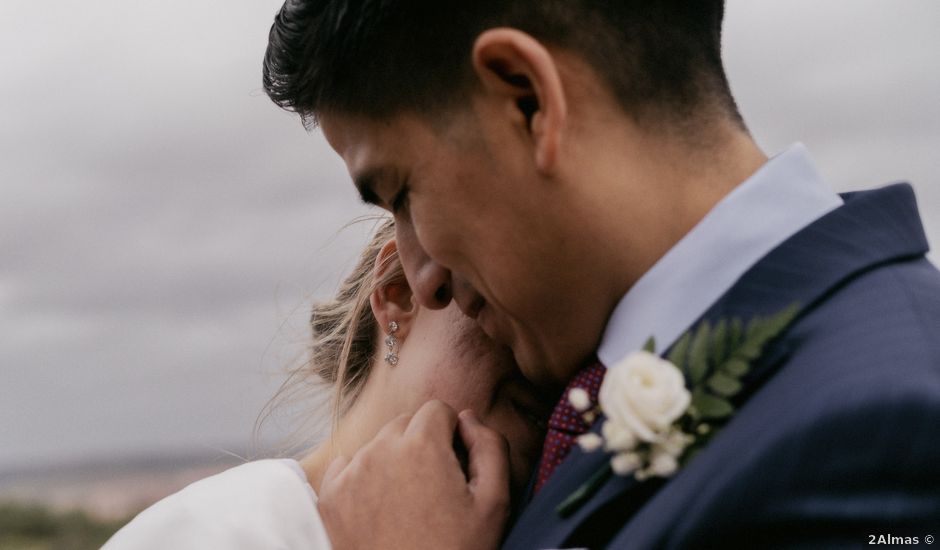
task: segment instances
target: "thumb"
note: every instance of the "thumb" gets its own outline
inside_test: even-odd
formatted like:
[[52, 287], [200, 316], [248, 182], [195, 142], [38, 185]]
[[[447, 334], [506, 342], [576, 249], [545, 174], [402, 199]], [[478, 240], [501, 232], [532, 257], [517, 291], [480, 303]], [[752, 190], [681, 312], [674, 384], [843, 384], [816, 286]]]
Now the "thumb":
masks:
[[459, 414], [458, 423], [459, 433], [467, 449], [469, 458], [468, 473], [468, 484], [471, 491], [476, 496], [476, 500], [488, 506], [508, 505], [509, 497], [509, 455], [508, 443], [502, 435], [482, 424], [472, 411], [466, 410]]

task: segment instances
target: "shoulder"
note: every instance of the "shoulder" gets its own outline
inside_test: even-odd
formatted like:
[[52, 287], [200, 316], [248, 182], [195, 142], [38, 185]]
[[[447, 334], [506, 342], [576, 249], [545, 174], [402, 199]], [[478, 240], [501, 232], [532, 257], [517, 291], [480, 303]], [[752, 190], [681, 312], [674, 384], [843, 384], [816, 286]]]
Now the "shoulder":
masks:
[[763, 431], [744, 441], [729, 429], [724, 451], [731, 443], [736, 450], [722, 453], [709, 469], [711, 473], [702, 485], [699, 529], [704, 526], [720, 540], [753, 544], [789, 541], [795, 543], [844, 536], [857, 543], [856, 537], [878, 525], [897, 530], [934, 526], [940, 521], [940, 494], [927, 488], [940, 486], [940, 444], [936, 436], [936, 426], [940, 425], [940, 392], [911, 384], [892, 386], [879, 393], [859, 391], [860, 385], [823, 392], [808, 392], [807, 400], [793, 399]]
[[262, 460], [244, 464], [198, 481], [160, 501], [142, 512], [109, 541], [105, 548], [198, 548], [221, 547], [238, 549], [303, 547], [328, 548], [329, 544], [316, 510], [316, 497], [294, 460]]
[[[773, 373], [741, 407], [735, 417], [697, 457], [666, 486], [650, 511], [669, 516], [668, 510], [683, 510], [683, 519], [665, 535], [679, 546], [710, 540], [725, 546], [776, 544], [863, 544], [865, 531], [880, 525], [899, 532], [907, 527], [937, 525], [940, 495], [925, 488], [940, 486], [940, 446], [936, 426], [940, 425], [940, 340], [936, 336], [940, 321], [940, 273], [923, 258], [874, 268], [852, 278], [833, 291], [796, 322], [779, 344], [786, 349]], [[635, 523], [657, 521], [644, 513]]]
[[[753, 545], [787, 540], [796, 545], [842, 534], [861, 545], [863, 531], [877, 525], [892, 527], [937, 525], [940, 496], [924, 488], [940, 486], [940, 440], [935, 436], [940, 422], [940, 340], [936, 336], [940, 321], [940, 274], [925, 260], [917, 260], [864, 272], [835, 291], [797, 322], [781, 343], [789, 349], [775, 373], [740, 409], [736, 417], [710, 445], [711, 449], [690, 464], [689, 477], [678, 476], [677, 487], [689, 482], [689, 492], [683, 492], [694, 510], [674, 536], [690, 541], [703, 534], [703, 528], [731, 546], [736, 541]], [[813, 532], [793, 528], [801, 525], [810, 526]]]
[[[889, 264], [871, 266], [845, 280], [812, 306], [800, 325], [805, 329], [802, 335], [817, 339], [822, 338], [852, 340], [859, 346], [865, 347], [867, 338], [875, 338], [874, 342], [887, 348], [937, 346], [936, 339], [927, 337], [940, 321], [940, 271], [923, 256]], [[894, 345], [884, 341], [889, 337], [894, 337]]]
[[[762, 433], [750, 440], [755, 454], [764, 455], [754, 463], [764, 463], [772, 455], [809, 461], [795, 475], [806, 476], [815, 471], [827, 475], [857, 467], [856, 476], [865, 468], [881, 478], [904, 453], [908, 462], [940, 453], [940, 441], [935, 441], [935, 426], [940, 424], [940, 340], [935, 336], [940, 325], [940, 274], [928, 261], [922, 259], [889, 265], [866, 272], [847, 282], [798, 321], [780, 344], [788, 348], [776, 373], [741, 407], [741, 422]], [[800, 448], [808, 454], [798, 456]]]
[[786, 384], [802, 386], [803, 400], [819, 399], [823, 409], [839, 414], [838, 407], [846, 407], [858, 400], [888, 404], [904, 403], [909, 399], [940, 399], [940, 339], [936, 336], [940, 325], [940, 272], [924, 258], [877, 267], [853, 277], [809, 309], [808, 313], [793, 326], [780, 344], [786, 348], [786, 357], [770, 384], [775, 390]]
[[[815, 305], [790, 328], [779, 344], [780, 349], [768, 378], [742, 406], [737, 416], [727, 428], [728, 433], [747, 432], [751, 448], [789, 444], [807, 434], [834, 431], [833, 438], [863, 432], [869, 453], [889, 451], [875, 444], [880, 437], [908, 439], [923, 434], [913, 429], [918, 419], [929, 418], [940, 421], [940, 338], [936, 337], [940, 322], [940, 273], [925, 259], [879, 267], [857, 276]], [[886, 428], [882, 434], [877, 427], [902, 426], [903, 430]]]

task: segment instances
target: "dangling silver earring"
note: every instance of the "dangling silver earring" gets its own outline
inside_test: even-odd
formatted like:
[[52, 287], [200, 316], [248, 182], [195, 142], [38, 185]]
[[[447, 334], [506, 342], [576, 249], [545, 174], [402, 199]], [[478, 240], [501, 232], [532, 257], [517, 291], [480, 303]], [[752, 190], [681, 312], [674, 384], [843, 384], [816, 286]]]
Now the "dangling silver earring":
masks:
[[391, 321], [388, 325], [388, 334], [385, 340], [385, 344], [388, 349], [388, 351], [384, 358], [385, 361], [392, 366], [398, 365], [399, 358], [396, 349], [398, 342], [395, 334], [399, 328], [397, 321]]

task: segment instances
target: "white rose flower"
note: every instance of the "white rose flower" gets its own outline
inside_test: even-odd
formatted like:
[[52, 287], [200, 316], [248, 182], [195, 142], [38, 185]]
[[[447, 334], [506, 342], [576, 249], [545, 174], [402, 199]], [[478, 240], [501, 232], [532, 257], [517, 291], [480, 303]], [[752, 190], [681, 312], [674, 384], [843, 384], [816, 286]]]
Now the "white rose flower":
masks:
[[675, 365], [651, 353], [643, 351], [633, 353], [609, 369], [600, 388], [599, 402], [608, 419], [616, 425], [628, 427], [635, 436], [644, 442], [658, 442], [676, 419], [686, 411], [692, 397], [685, 387], [683, 375]]
[[636, 453], [619, 453], [610, 459], [610, 463], [612, 470], [618, 475], [624, 476], [638, 469], [641, 465], [642, 461]]
[[600, 448], [603, 444], [603, 439], [597, 433], [588, 433], [578, 437], [577, 440], [578, 445], [586, 452], [591, 452]]
[[585, 412], [591, 405], [590, 397], [587, 391], [582, 388], [576, 387], [569, 390], [568, 397], [569, 402], [574, 409], [579, 412]]
[[669, 477], [677, 471], [678, 467], [678, 463], [675, 457], [668, 452], [653, 452], [651, 458], [649, 468], [650, 473], [662, 477]]
[[669, 432], [662, 437], [660, 441], [656, 444], [656, 448], [663, 452], [667, 453], [674, 457], [680, 456], [685, 449], [694, 439], [677, 428], [673, 427]]
[[626, 451], [631, 450], [636, 446], [637, 442], [636, 437], [628, 426], [614, 422], [610, 420], [606, 420], [602, 426], [602, 434], [605, 444], [605, 449], [609, 451]]

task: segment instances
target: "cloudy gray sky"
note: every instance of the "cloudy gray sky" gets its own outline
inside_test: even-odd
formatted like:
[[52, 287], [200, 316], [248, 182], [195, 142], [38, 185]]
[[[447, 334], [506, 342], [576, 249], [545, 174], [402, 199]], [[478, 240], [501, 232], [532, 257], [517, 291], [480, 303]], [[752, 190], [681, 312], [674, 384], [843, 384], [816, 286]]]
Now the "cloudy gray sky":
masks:
[[[293, 117], [271, 106], [260, 90], [260, 63], [270, 22], [281, 0], [166, 0], [150, 3], [103, 0], [92, 2], [5, 0], [0, 5], [0, 439], [0, 470], [21, 465], [140, 453], [248, 449], [253, 421], [280, 381], [279, 372], [302, 354], [306, 310], [311, 299], [329, 292], [364, 238], [364, 227], [340, 231], [342, 224], [367, 211], [355, 201], [343, 167], [318, 134], [307, 134]], [[805, 142], [834, 188], [841, 190], [872, 187], [899, 180], [914, 182], [932, 243], [940, 242], [940, 23], [940, 3], [933, 0], [843, 0], [813, 1], [729, 0], [725, 31], [725, 53], [732, 87], [754, 134], [769, 153], [798, 140]]]

